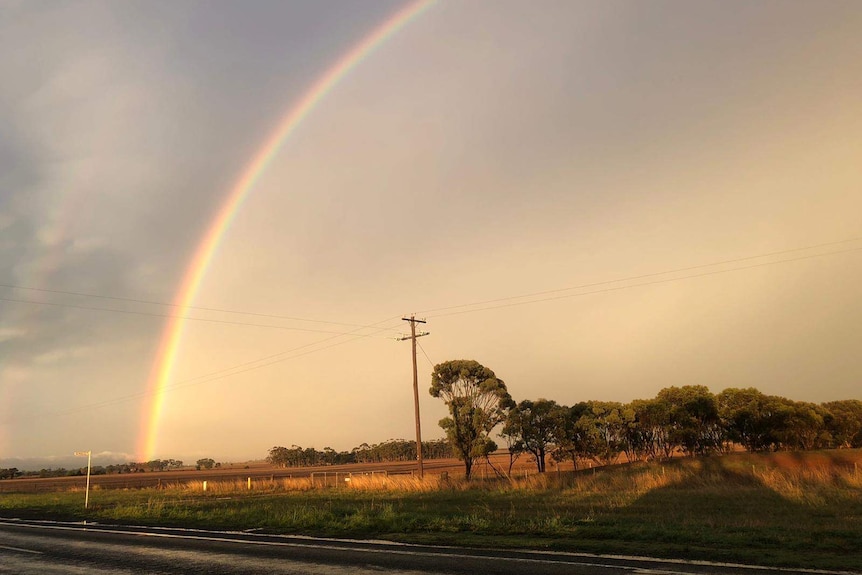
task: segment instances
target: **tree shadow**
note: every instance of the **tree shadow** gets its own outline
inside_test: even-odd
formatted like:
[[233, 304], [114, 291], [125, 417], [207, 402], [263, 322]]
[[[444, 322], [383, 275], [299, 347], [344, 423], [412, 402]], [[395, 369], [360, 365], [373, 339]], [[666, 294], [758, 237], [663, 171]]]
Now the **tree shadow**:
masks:
[[[859, 569], [862, 565], [858, 550], [862, 548], [862, 531], [859, 524], [862, 505], [858, 487], [841, 490], [839, 480], [823, 490], [828, 497], [810, 497], [806, 491], [811, 485], [786, 483], [786, 474], [758, 471], [757, 459], [716, 456], [707, 458], [677, 460], [666, 464], [666, 480], [656, 477], [655, 485], [626, 505], [610, 508], [596, 517], [593, 536], [612, 536], [647, 549], [652, 541], [682, 557], [719, 559], [734, 562], [829, 568]], [[657, 466], [644, 466], [639, 473], [657, 473]], [[804, 458], [794, 464], [805, 465], [808, 459]]]

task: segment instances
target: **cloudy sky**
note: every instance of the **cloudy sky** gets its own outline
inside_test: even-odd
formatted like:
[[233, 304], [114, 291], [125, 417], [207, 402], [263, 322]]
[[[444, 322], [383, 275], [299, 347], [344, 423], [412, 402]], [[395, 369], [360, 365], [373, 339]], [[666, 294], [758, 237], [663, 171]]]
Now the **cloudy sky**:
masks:
[[[245, 201], [220, 244], [190, 310], [170, 308], [198, 244], [231, 190], [284, 115], [335, 62], [406, 5], [402, 2], [232, 1], [0, 2], [0, 433], [0, 465], [23, 458], [50, 458], [88, 449], [120, 458], [259, 459], [275, 444], [343, 448], [413, 435], [410, 344], [395, 339], [408, 330], [403, 314], [427, 318], [419, 359], [424, 437], [439, 438], [444, 406], [426, 394], [433, 362], [474, 358], [504, 378], [515, 400], [544, 397], [568, 404], [587, 399], [628, 400], [653, 396], [666, 386], [746, 387], [815, 402], [859, 397], [862, 252], [862, 6], [854, 0], [797, 2], [438, 1], [372, 51], [318, 103], [280, 149]], [[168, 316], [188, 316], [150, 455], [139, 451], [151, 421], [148, 394]]]

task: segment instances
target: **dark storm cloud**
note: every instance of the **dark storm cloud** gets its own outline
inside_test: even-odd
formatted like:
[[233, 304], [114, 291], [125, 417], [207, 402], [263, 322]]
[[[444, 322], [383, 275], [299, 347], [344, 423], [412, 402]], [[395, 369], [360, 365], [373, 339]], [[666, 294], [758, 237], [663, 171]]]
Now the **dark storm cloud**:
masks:
[[[203, 232], [243, 168], [287, 108], [332, 61], [400, 3], [382, 2], [373, 5], [260, 2], [251, 7], [234, 2], [67, 2], [6, 4], [0, 7], [0, 161], [0, 285], [171, 302]], [[8, 416], [14, 403], [16, 418], [100, 398], [121, 397], [144, 388], [166, 319], [121, 313], [127, 311], [170, 315], [174, 308], [0, 286], [0, 340], [0, 410], [0, 418]], [[13, 443], [26, 437], [11, 431], [4, 439]]]

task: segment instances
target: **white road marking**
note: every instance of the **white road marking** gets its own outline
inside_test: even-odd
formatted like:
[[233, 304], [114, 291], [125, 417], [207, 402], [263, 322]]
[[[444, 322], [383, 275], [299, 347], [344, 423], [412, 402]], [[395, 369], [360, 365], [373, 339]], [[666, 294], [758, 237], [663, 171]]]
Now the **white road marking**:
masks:
[[43, 552], [39, 551], [21, 548], [15, 547], [10, 546], [0, 545], [0, 549], [10, 550], [13, 551], [34, 554], [44, 554]]
[[[223, 542], [263, 546], [320, 549], [367, 553], [384, 553], [407, 556], [426, 557], [465, 558], [540, 564], [563, 565], [567, 564], [617, 570], [625, 570], [635, 573], [665, 573], [677, 575], [698, 575], [675, 569], [662, 570], [644, 566], [586, 562], [582, 561], [557, 561], [539, 558], [499, 557], [483, 554], [471, 554], [475, 549], [446, 546], [436, 547], [454, 551], [450, 553], [390, 549], [382, 550], [369, 547], [356, 547], [344, 545], [323, 545], [311, 543], [316, 540], [352, 544], [366, 544], [410, 547], [412, 544], [381, 541], [354, 540], [331, 538], [316, 538], [308, 536], [285, 536], [237, 532], [209, 532], [193, 529], [162, 527], [148, 528], [158, 530], [184, 531], [190, 534], [128, 531], [119, 526], [108, 528], [95, 528], [92, 524], [81, 524], [46, 521], [29, 523], [14, 519], [8, 521], [0, 520], [0, 525], [73, 531], [85, 531], [173, 539]], [[646, 562], [656, 564], [724, 567], [738, 569], [748, 569], [756, 571], [806, 573], [821, 575], [859, 575], [851, 572], [799, 568], [795, 569], [697, 560], [668, 559], [634, 556], [510, 549], [506, 551], [528, 555], [533, 554], [575, 559], [609, 559]], [[309, 542], [263, 541], [214, 536], [219, 533], [226, 535], [233, 534], [256, 537], [280, 537]], [[191, 533], [205, 533], [208, 535], [195, 535]], [[486, 553], [494, 549], [482, 549]]]

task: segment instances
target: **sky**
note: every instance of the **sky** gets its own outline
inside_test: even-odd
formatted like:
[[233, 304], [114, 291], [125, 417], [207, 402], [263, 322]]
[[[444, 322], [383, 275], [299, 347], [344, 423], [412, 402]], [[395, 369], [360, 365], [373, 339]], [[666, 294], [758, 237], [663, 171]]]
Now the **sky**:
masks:
[[[0, 1], [0, 313], [0, 467], [64, 463], [73, 451], [92, 450], [98, 463], [159, 458], [261, 460], [276, 445], [342, 449], [414, 435], [411, 354], [405, 315], [426, 319], [418, 360], [423, 439], [440, 438], [445, 406], [427, 393], [433, 364], [452, 359], [474, 359], [494, 370], [516, 400], [546, 398], [568, 405], [589, 399], [623, 401], [651, 397], [667, 386], [755, 387], [766, 393], [815, 402], [860, 398], [862, 241], [862, 4], [849, 1], [446, 1], [432, 3], [368, 52], [319, 99], [281, 145], [231, 218], [188, 309], [174, 306], [202, 240], [227, 199], [283, 118], [333, 66], [410, 3], [402, 2], [235, 1]], [[171, 315], [186, 317], [156, 418], [152, 392]]]

